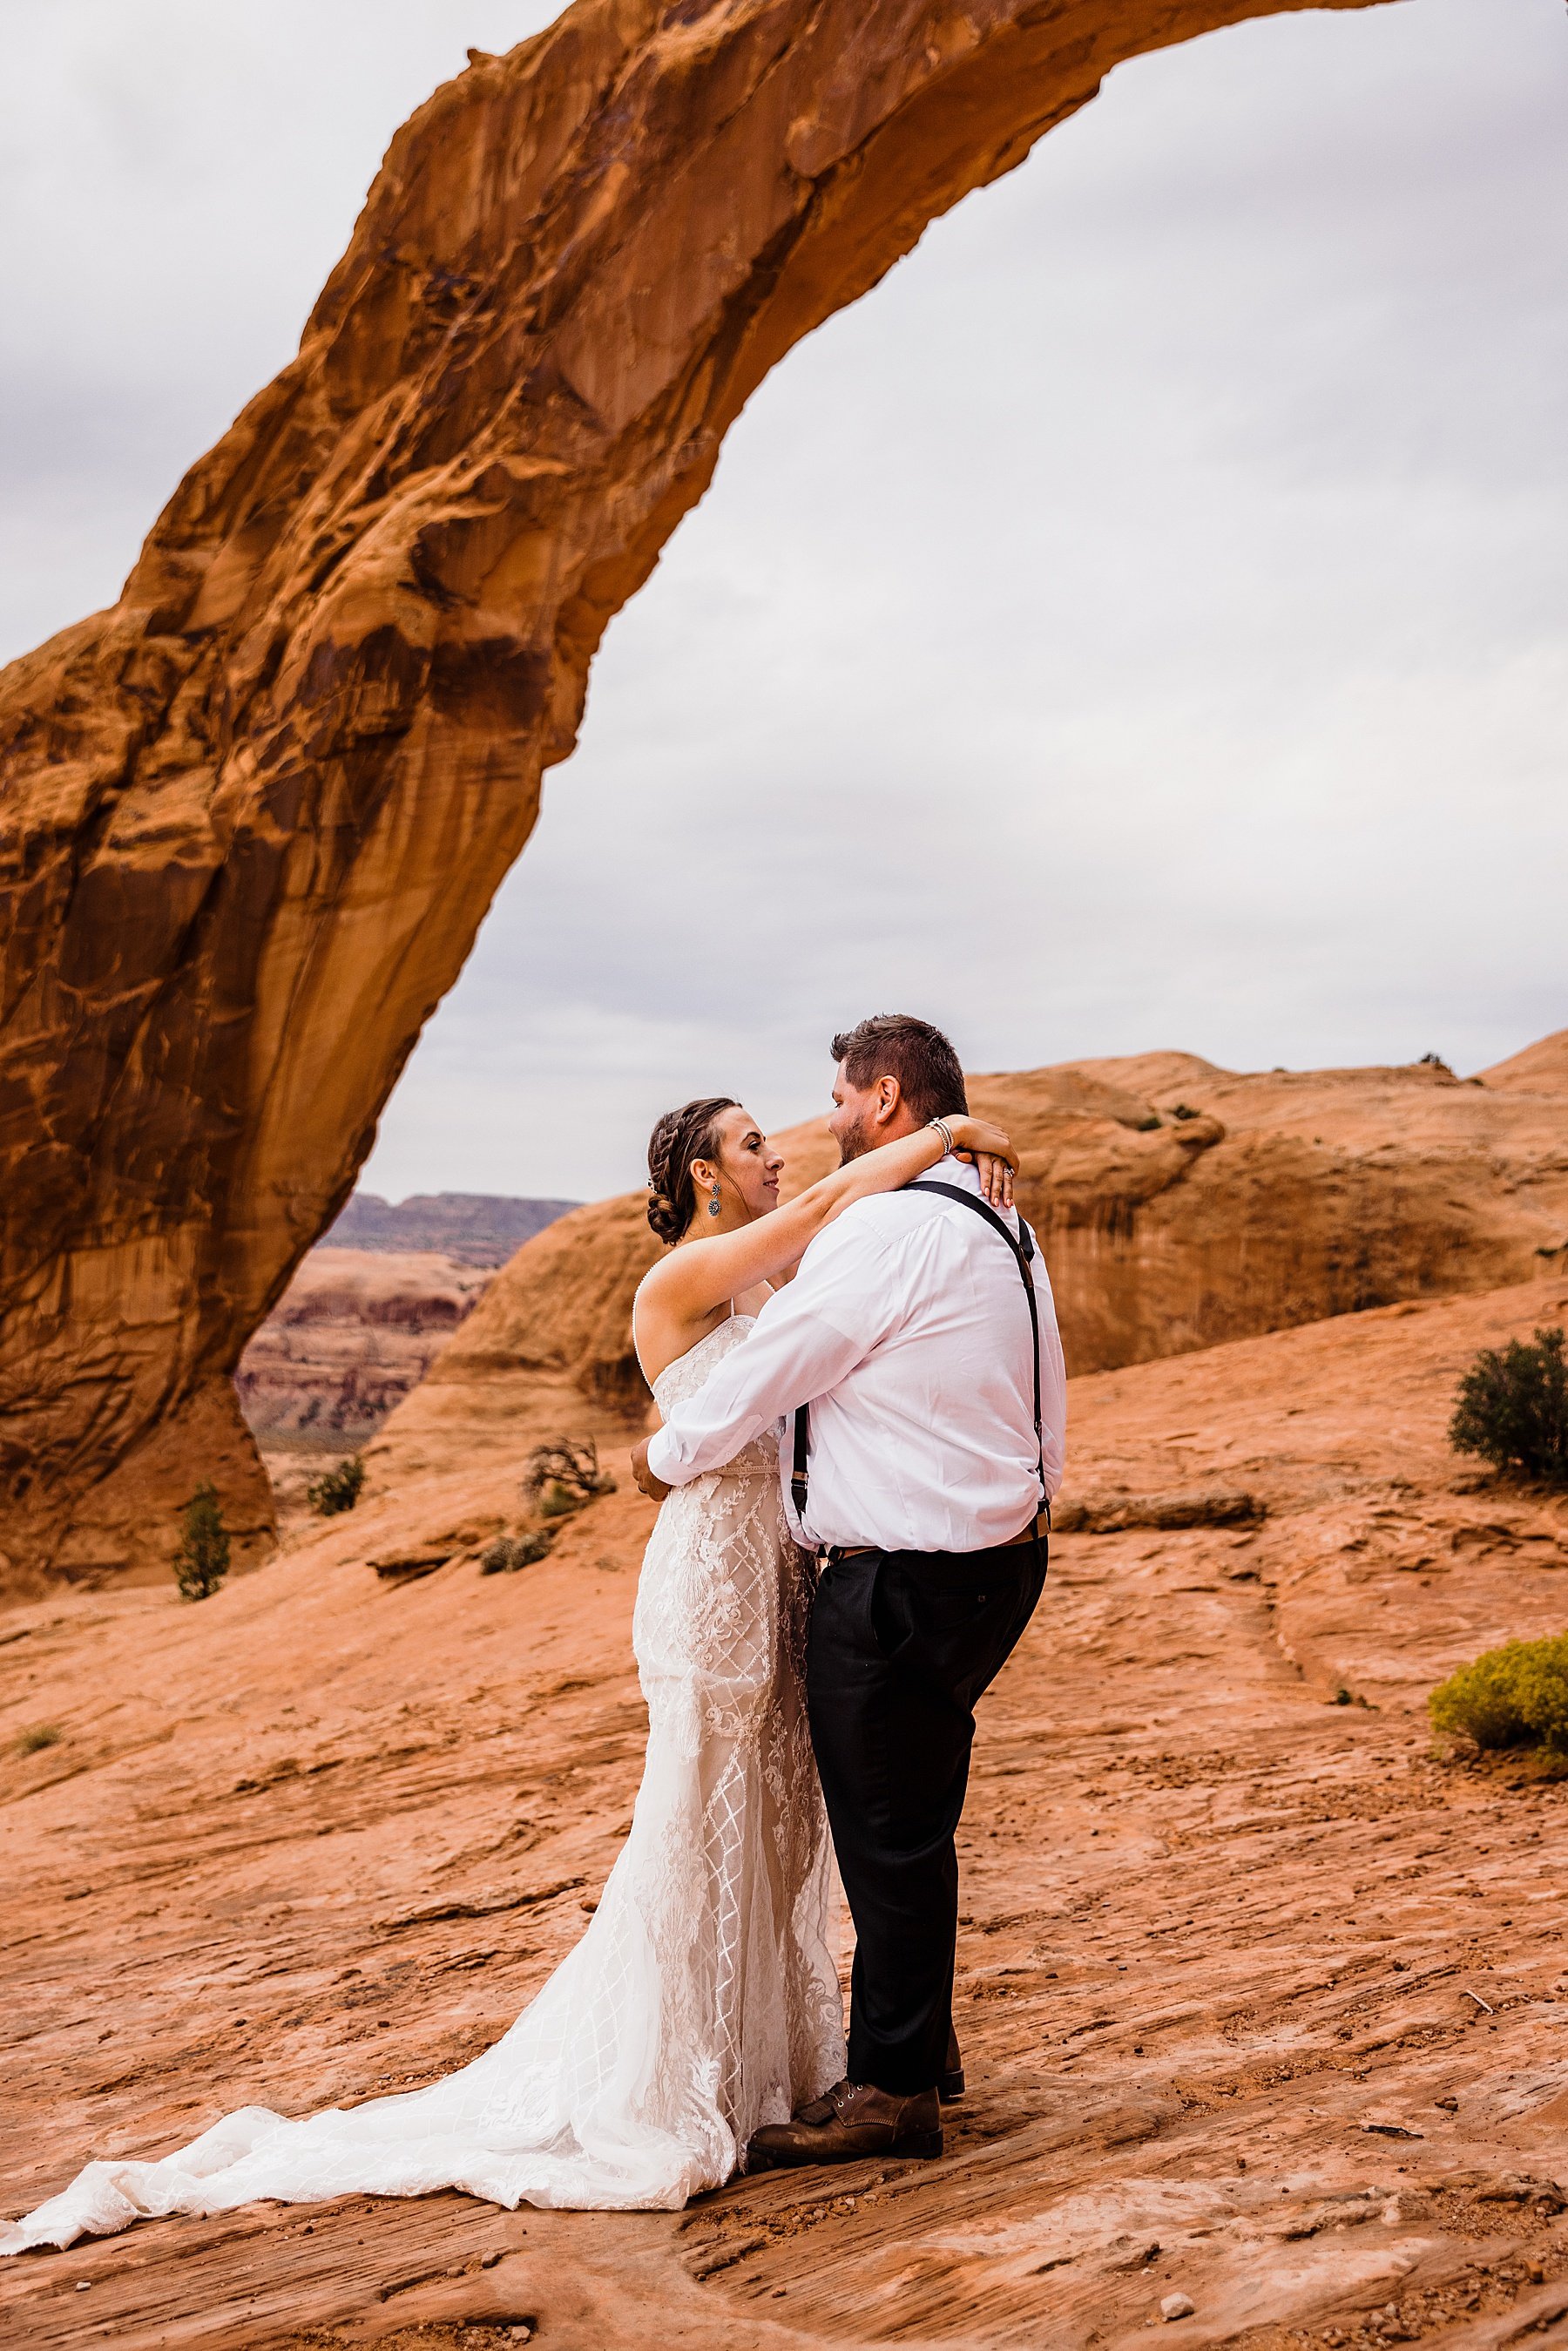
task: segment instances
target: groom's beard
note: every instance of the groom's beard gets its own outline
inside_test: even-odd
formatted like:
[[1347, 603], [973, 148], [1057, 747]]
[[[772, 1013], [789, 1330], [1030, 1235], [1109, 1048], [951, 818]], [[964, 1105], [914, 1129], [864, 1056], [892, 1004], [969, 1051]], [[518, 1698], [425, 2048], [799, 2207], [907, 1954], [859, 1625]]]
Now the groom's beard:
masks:
[[846, 1165], [876, 1147], [871, 1137], [870, 1122], [864, 1115], [840, 1139], [840, 1167]]

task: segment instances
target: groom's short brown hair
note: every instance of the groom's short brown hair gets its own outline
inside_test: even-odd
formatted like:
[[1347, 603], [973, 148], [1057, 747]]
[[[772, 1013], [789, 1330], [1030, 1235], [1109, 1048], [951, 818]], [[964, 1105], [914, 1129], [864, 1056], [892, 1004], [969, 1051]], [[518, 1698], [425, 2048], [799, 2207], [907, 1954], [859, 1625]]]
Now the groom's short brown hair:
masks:
[[851, 1030], [835, 1035], [830, 1047], [834, 1061], [844, 1065], [846, 1078], [857, 1089], [867, 1089], [885, 1074], [898, 1078], [907, 1109], [918, 1120], [968, 1113], [967, 1094], [961, 1062], [949, 1039], [932, 1025], [911, 1016], [883, 1014], [866, 1019]]

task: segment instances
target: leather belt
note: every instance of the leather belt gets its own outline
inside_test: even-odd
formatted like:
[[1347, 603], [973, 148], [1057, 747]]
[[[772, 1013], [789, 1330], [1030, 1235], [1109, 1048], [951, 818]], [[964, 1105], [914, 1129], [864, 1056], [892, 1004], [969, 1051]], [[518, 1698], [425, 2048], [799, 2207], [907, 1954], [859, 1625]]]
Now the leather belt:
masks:
[[[1050, 1529], [1049, 1512], [1041, 1512], [1032, 1523], [1014, 1537], [1001, 1544], [986, 1547], [986, 1552], [1002, 1549], [1032, 1547], [1047, 1538]], [[820, 1562], [827, 1564], [867, 1555], [886, 1548], [879, 1545], [820, 1546], [815, 1555]], [[977, 1558], [987, 1553], [976, 1553]]]

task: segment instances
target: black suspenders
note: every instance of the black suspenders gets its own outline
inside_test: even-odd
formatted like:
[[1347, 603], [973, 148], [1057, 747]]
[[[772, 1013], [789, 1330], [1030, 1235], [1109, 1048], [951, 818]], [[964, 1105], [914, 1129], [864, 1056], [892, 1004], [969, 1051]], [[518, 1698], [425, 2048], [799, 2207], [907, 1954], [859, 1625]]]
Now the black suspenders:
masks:
[[[1026, 1297], [1033, 1339], [1033, 1411], [1042, 1508], [1049, 1524], [1050, 1504], [1044, 1468], [1038, 1303], [1032, 1270], [1035, 1244], [1027, 1226], [1020, 1217], [1020, 1237], [1015, 1238], [1002, 1217], [975, 1194], [958, 1186], [938, 1182], [917, 1182], [908, 1188], [940, 1194], [981, 1216], [1002, 1238], [1016, 1259]], [[792, 1498], [802, 1530], [808, 1491], [809, 1404], [803, 1404], [794, 1411], [793, 1464], [790, 1481]]]
[[794, 1456], [790, 1482], [792, 1498], [803, 1535], [805, 1511], [808, 1494], [809, 1403], [804, 1403], [796, 1408], [794, 1417]]

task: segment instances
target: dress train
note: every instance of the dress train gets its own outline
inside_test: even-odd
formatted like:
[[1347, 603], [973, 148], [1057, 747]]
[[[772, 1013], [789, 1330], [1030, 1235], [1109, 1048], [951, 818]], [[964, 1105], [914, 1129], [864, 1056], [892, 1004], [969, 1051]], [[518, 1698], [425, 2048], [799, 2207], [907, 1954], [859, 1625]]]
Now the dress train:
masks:
[[[633, 1640], [650, 1721], [646, 1762], [630, 1832], [585, 1934], [503, 2039], [471, 2064], [425, 2088], [289, 2120], [258, 2105], [239, 2109], [164, 2159], [92, 2161], [66, 2189], [0, 2234], [3, 2253], [115, 2232], [141, 2216], [217, 2213], [260, 2198], [306, 2203], [357, 2193], [410, 2196], [452, 2187], [507, 2208], [672, 2209], [732, 2176], [750, 2135], [828, 2087], [845, 2069], [841, 1997], [831, 1946], [836, 1917], [826, 1828], [803, 1706], [806, 1563], [785, 1535], [774, 1447], [763, 1440], [666, 1500], [644, 1556]], [[654, 1384], [661, 1408], [693, 1392], [751, 1322], [735, 1317], [711, 1333]]]

